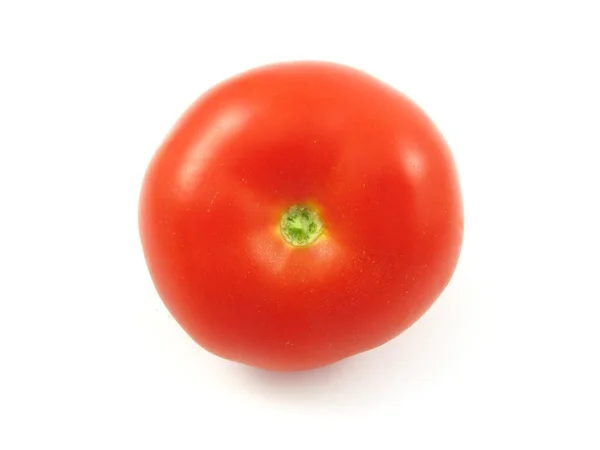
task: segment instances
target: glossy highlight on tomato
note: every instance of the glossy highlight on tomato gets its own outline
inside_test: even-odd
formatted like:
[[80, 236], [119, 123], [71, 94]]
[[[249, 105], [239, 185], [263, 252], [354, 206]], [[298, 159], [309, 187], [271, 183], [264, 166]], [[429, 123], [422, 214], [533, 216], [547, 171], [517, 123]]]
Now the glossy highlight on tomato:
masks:
[[148, 269], [160, 297], [177, 322], [200, 346], [220, 357], [259, 368], [280, 371], [305, 370], [327, 365], [384, 344], [401, 333], [421, 317], [445, 289], [456, 269], [463, 238], [463, 210], [460, 184], [453, 154], [431, 119], [412, 101], [392, 87], [357, 69], [329, 62], [286, 62], [256, 68], [227, 79], [203, 94], [183, 114], [151, 160], [142, 187], [139, 206], [139, 231]]

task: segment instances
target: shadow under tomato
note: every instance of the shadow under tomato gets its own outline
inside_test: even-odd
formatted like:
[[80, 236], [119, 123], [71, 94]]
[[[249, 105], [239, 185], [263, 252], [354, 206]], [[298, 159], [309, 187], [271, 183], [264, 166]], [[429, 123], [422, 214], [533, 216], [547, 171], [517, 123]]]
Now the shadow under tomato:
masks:
[[274, 372], [251, 368], [243, 368], [245, 375], [259, 389], [264, 389], [272, 392], [277, 391], [289, 394], [303, 394], [307, 391], [326, 388], [331, 383], [335, 383], [344, 372], [344, 367], [348, 365], [351, 359], [346, 359], [336, 363], [316, 369], [296, 372]]

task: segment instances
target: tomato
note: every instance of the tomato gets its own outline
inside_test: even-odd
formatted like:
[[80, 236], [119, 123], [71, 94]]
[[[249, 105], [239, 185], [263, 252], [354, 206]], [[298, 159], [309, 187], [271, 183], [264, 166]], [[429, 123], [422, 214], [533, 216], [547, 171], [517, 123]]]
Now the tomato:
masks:
[[226, 80], [206, 92], [182, 115], [151, 160], [142, 186], [139, 208], [139, 230], [148, 269], [159, 296], [178, 323], [201, 347], [223, 358], [267, 370], [288, 371], [317, 368], [382, 345], [404, 331], [426, 312], [450, 282], [460, 254], [463, 236], [463, 212], [461, 188], [453, 155], [432, 120], [413, 102], [392, 87], [357, 69], [327, 62], [286, 62], [255, 68]]

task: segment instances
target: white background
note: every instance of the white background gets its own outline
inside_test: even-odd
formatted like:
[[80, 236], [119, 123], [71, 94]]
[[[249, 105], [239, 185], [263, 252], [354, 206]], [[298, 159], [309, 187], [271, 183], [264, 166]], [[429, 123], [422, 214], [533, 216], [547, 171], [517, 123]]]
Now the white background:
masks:
[[[0, 449], [93, 449], [347, 448], [440, 449], [537, 448], [600, 449], [599, 271], [600, 32], [596, 1], [361, 1], [276, 1], [40, 1], [2, 0], [0, 14]], [[214, 357], [195, 345], [169, 316], [153, 288], [145, 266], [137, 234], [137, 203], [141, 178], [154, 151], [182, 111], [207, 88], [226, 77], [260, 64], [292, 59], [326, 59], [353, 65], [389, 82], [418, 102], [438, 124], [455, 153], [464, 191], [466, 222], [463, 256], [451, 284], [429, 312], [408, 331], [386, 346], [322, 370], [292, 375], [265, 374]]]

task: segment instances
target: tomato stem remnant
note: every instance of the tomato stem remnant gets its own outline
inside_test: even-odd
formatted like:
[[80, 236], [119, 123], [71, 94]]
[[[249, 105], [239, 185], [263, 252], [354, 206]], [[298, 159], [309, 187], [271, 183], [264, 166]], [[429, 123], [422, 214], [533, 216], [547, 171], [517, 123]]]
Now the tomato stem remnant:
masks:
[[323, 230], [323, 224], [317, 212], [310, 208], [302, 205], [293, 205], [282, 215], [280, 223], [281, 234], [287, 243], [295, 247], [305, 247], [314, 243], [321, 234]]

